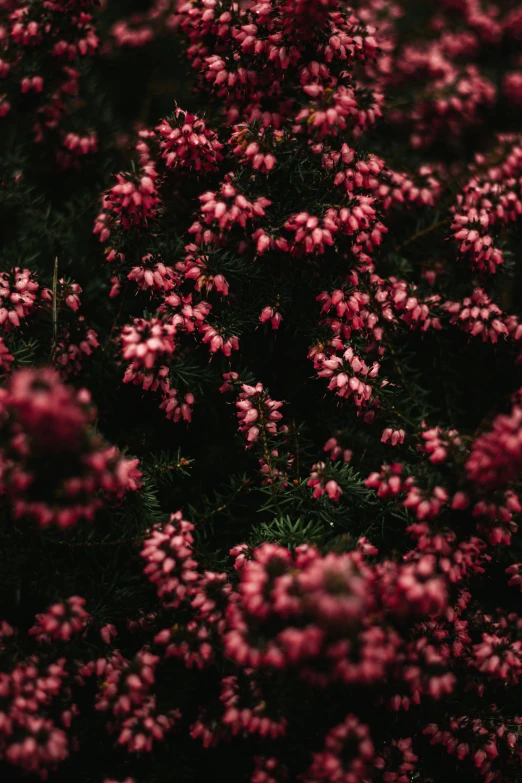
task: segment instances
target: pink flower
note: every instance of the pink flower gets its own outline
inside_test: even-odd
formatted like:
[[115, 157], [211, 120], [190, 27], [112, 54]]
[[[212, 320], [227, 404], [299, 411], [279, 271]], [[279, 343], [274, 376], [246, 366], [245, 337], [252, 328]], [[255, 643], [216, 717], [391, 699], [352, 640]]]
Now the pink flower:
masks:
[[470, 480], [478, 486], [492, 489], [504, 487], [518, 476], [522, 468], [522, 409], [518, 404], [513, 406], [510, 415], [500, 415], [494, 420], [492, 429], [481, 435], [474, 441], [466, 467], [467, 474]]
[[339, 486], [336, 481], [330, 480], [325, 483], [324, 489], [326, 493], [331, 500], [337, 501], [342, 494], [342, 490]]
[[112, 624], [107, 624], [100, 628], [100, 636], [106, 644], [111, 644], [111, 639], [117, 637], [117, 632], [116, 627]]
[[403, 429], [397, 430], [392, 430], [391, 428], [387, 428], [383, 430], [381, 442], [385, 443], [389, 442], [393, 446], [404, 443], [405, 432]]

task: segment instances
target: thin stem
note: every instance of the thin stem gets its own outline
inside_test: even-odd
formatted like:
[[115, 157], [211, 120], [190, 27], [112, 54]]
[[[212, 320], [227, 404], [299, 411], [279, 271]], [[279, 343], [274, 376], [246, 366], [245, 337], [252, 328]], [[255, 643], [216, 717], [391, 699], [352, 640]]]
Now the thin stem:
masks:
[[190, 465], [190, 461], [185, 458], [181, 458], [179, 462], [173, 465], [162, 466], [158, 465], [154, 465], [152, 469], [157, 470], [160, 472], [178, 470], [183, 467], [186, 467]]
[[[391, 342], [387, 342], [386, 345], [389, 349], [396, 369], [400, 379], [405, 392], [407, 394], [413, 405], [415, 404], [413, 399], [408, 395], [407, 387], [407, 383], [405, 378], [395, 350]], [[391, 408], [395, 415], [404, 420], [408, 425], [413, 426], [413, 422], [397, 410], [393, 404]]]
[[70, 548], [89, 548], [110, 547], [119, 545], [139, 543], [145, 541], [148, 536], [142, 536], [137, 538], [127, 539], [122, 539], [105, 542], [85, 542], [79, 543], [63, 541], [51, 541], [52, 544], [69, 547]]
[[421, 237], [435, 230], [450, 221], [450, 217], [447, 217], [417, 232], [409, 238], [395, 247], [394, 252], [397, 252], [401, 249], [407, 246]]
[[271, 457], [265, 430], [264, 426], [264, 419], [262, 406], [259, 403], [257, 407], [259, 415], [260, 428], [263, 444], [265, 461], [268, 469], [268, 474], [273, 502], [278, 514], [281, 515], [281, 510], [278, 503], [276, 490], [275, 487], [275, 473]]
[[52, 303], [53, 338], [53, 342], [51, 354], [51, 358], [54, 358], [57, 345], [57, 328], [58, 316], [57, 297], [58, 275], [58, 257], [56, 257], [54, 264], [53, 280]]
[[120, 297], [120, 303], [112, 325], [105, 345], [103, 350], [106, 351], [111, 342], [113, 334], [117, 326], [122, 313], [124, 302], [125, 296], [128, 286], [126, 284], [121, 292]]
[[390, 351], [397, 371], [402, 383], [405, 389], [406, 383], [404, 377], [401, 366], [397, 357], [396, 352], [391, 342], [388, 342], [387, 345]]
[[446, 380], [446, 375], [443, 368], [441, 351], [439, 339], [436, 340], [437, 350], [437, 358], [442, 387], [443, 398], [446, 410], [451, 427], [455, 430], [455, 425], [453, 413], [448, 399]]
[[[245, 479], [236, 489], [233, 494], [231, 498], [225, 503], [218, 507], [199, 519], [199, 523], [204, 522], [211, 518], [218, 513], [220, 513], [228, 508], [239, 494], [250, 484], [250, 479]], [[251, 491], [250, 489], [247, 491]]]
[[295, 451], [295, 462], [296, 478], [299, 479], [300, 475], [300, 459], [299, 440], [297, 434], [297, 429], [295, 421], [292, 421], [292, 425], [294, 437]]

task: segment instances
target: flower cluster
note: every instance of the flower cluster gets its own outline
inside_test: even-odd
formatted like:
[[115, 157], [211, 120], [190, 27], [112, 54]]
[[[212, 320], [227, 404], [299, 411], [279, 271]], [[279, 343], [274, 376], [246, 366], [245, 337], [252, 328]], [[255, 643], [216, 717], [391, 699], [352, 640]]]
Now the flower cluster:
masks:
[[141, 554], [148, 562], [145, 571], [150, 581], [155, 584], [159, 597], [166, 606], [177, 607], [185, 597], [189, 585], [199, 578], [195, 568], [198, 564], [192, 557], [193, 536], [192, 535], [193, 525], [182, 518], [181, 511], [171, 516], [169, 523], [153, 531]]
[[461, 302], [445, 302], [443, 307], [450, 315], [450, 322], [457, 325], [463, 331], [474, 337], [480, 336], [483, 342], [497, 343], [501, 337], [506, 338], [508, 334], [513, 335], [514, 339], [520, 339], [522, 331], [518, 323], [511, 318], [506, 318], [500, 309], [482, 289], [478, 288], [473, 291], [471, 296], [466, 298]]
[[90, 619], [90, 615], [84, 610], [85, 599], [78, 596], [72, 596], [65, 601], [53, 605], [45, 612], [36, 616], [36, 624], [28, 631], [40, 642], [50, 643], [54, 640], [68, 641], [73, 634], [83, 630]]
[[125, 326], [122, 331], [121, 337], [122, 347], [122, 358], [129, 363], [124, 376], [124, 382], [139, 384], [145, 389], [155, 389], [162, 385], [162, 378], [166, 375], [164, 365], [158, 366], [159, 362], [163, 362], [171, 356], [175, 349], [173, 338], [177, 330], [174, 325], [164, 323], [157, 318], [147, 322], [143, 319], [135, 319], [134, 324]]
[[[169, 0], [154, 0], [146, 11], [134, 13], [127, 17], [121, 18], [111, 26], [110, 33], [117, 47], [127, 47], [132, 49], [144, 47], [152, 42], [159, 36], [168, 29], [174, 4]], [[113, 54], [113, 46], [105, 41], [104, 54]]]
[[162, 158], [169, 169], [184, 169], [188, 171], [207, 172], [215, 168], [222, 158], [220, 151], [222, 147], [215, 133], [207, 128], [203, 120], [177, 107], [171, 118], [164, 119], [157, 127], [156, 131], [160, 140], [159, 145]]
[[340, 356], [336, 354], [328, 356], [321, 352], [313, 354], [314, 367], [319, 378], [329, 378], [328, 389], [335, 392], [337, 396], [346, 399], [351, 397], [357, 407], [362, 408], [368, 404], [373, 394], [373, 385], [369, 382], [376, 378], [379, 372], [380, 366], [376, 360], [370, 367], [349, 345]]
[[188, 229], [189, 233], [195, 236], [196, 243], [217, 244], [236, 226], [245, 229], [250, 222], [264, 216], [266, 207], [270, 206], [270, 201], [264, 197], [260, 197], [251, 202], [235, 186], [228, 176], [218, 192], [208, 191], [199, 197], [201, 204], [201, 218]]
[[330, 500], [337, 501], [342, 494], [342, 490], [335, 479], [328, 477], [328, 473], [324, 462], [320, 462], [313, 465], [312, 472], [307, 484], [314, 489], [313, 497], [317, 499], [326, 493]]
[[499, 415], [494, 421], [491, 429], [478, 437], [474, 442], [466, 466], [466, 470], [469, 478], [476, 486], [490, 489], [503, 488], [519, 476], [522, 463], [522, 408], [518, 405], [514, 405], [509, 415]]
[[472, 170], [473, 175], [457, 199], [457, 204], [453, 209], [453, 223], [454, 237], [460, 244], [460, 254], [468, 257], [471, 265], [494, 273], [504, 260], [502, 251], [496, 239], [500, 226], [505, 225], [517, 220], [522, 211], [522, 202], [518, 184], [522, 160], [522, 149], [519, 138], [515, 136], [504, 135], [499, 137], [499, 144], [493, 155], [496, 159], [494, 165], [488, 165], [488, 159], [480, 155], [476, 155], [476, 164]]
[[242, 384], [236, 405], [240, 431], [245, 434], [248, 445], [257, 441], [259, 437], [274, 436], [277, 431], [277, 422], [284, 418], [279, 410], [284, 403], [270, 399], [261, 382], [254, 385]]
[[153, 167], [151, 163], [143, 168], [143, 174], [137, 178], [122, 173], [116, 175], [117, 182], [103, 199], [102, 206], [103, 211], [98, 215], [93, 233], [98, 234], [101, 242], [105, 242], [111, 234], [111, 227], [113, 223], [117, 226], [121, 224], [124, 229], [128, 229], [134, 225], [138, 226], [145, 223], [156, 214], [159, 201], [154, 181], [158, 177]]
[[[2, 9], [2, 25], [0, 69], [0, 78], [8, 89], [0, 95], [0, 118], [6, 118], [6, 122], [21, 110], [26, 116], [25, 124], [34, 142], [41, 143], [57, 131], [63, 145], [69, 151], [67, 159], [96, 150], [96, 135], [86, 130], [76, 133], [63, 127], [75, 108], [75, 99], [79, 92], [81, 76], [80, 61], [92, 55], [98, 50], [99, 42], [92, 13], [95, 3], [91, 0], [72, 5], [65, 11], [60, 2], [50, 2], [39, 6], [28, 3], [4, 3]], [[58, 149], [58, 160], [63, 159]]]
[[21, 321], [27, 317], [35, 303], [36, 295], [39, 285], [30, 270], [16, 268], [9, 272], [1, 272], [0, 277], [0, 323], [6, 332], [13, 327], [19, 327]]
[[128, 490], [136, 490], [140, 485], [139, 461], [124, 458], [115, 447], [108, 445], [90, 429], [95, 413], [88, 392], [84, 389], [77, 392], [62, 384], [53, 369], [21, 370], [13, 375], [1, 398], [1, 421], [3, 445], [0, 454], [0, 476], [1, 488], [11, 503], [15, 517], [27, 517], [36, 520], [41, 527], [53, 524], [66, 528], [76, 524], [81, 519], [91, 520], [106, 498], [121, 498]]
[[[310, 783], [319, 783], [319, 781], [340, 781], [347, 783], [369, 776], [372, 765], [377, 767], [378, 761], [375, 757], [375, 753], [368, 726], [360, 722], [355, 715], [349, 714], [343, 723], [331, 729], [325, 737], [324, 748], [322, 752], [315, 754], [311, 765], [304, 779]], [[350, 760], [345, 764], [342, 760], [344, 746], [355, 746], [355, 752], [350, 753]]]
[[[44, 348], [51, 346], [51, 360], [65, 378], [71, 374], [76, 374], [82, 369], [84, 356], [90, 356], [99, 345], [97, 333], [86, 323], [84, 316], [79, 313], [82, 289], [79, 284], [63, 278], [57, 279], [54, 291], [41, 285], [35, 272], [28, 269], [15, 268], [0, 274], [0, 324], [6, 333], [0, 351], [4, 371], [8, 373], [15, 358], [11, 352], [17, 346], [17, 338], [22, 336], [30, 341], [34, 339], [40, 340]], [[54, 335], [49, 327], [49, 318], [59, 320], [59, 327]], [[48, 333], [42, 340], [43, 328]]]
[[174, 282], [176, 279], [176, 272], [170, 267], [165, 265], [162, 261], [157, 259], [152, 254], [148, 254], [141, 259], [141, 264], [133, 267], [127, 276], [128, 280], [135, 282], [138, 287], [143, 290], [149, 290], [153, 292], [170, 292], [174, 287]]
[[58, 721], [54, 721], [50, 716], [53, 703], [66, 687], [67, 672], [65, 666], [65, 659], [61, 658], [47, 666], [35, 655], [15, 665], [10, 672], [3, 672], [0, 676], [0, 690], [2, 701], [0, 712], [0, 757], [26, 773], [35, 773], [45, 777], [50, 769], [54, 769], [69, 756], [70, 749], [66, 730], [70, 723], [73, 711], [64, 712]]

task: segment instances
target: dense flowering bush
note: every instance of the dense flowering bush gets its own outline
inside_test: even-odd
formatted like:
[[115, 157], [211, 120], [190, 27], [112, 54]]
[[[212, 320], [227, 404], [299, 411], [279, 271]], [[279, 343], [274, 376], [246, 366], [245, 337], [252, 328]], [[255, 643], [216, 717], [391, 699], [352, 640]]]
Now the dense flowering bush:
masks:
[[5, 778], [92, 783], [165, 783], [174, 779], [234, 783], [522, 783], [522, 536], [522, 264], [522, 6], [518, 0], [150, 0], [129, 3], [88, 0], [0, 0], [0, 739], [0, 772]]

